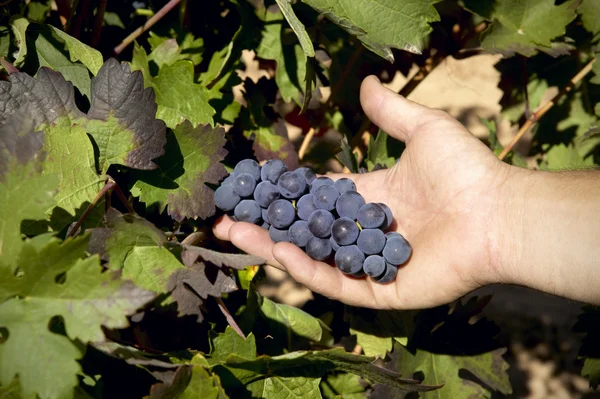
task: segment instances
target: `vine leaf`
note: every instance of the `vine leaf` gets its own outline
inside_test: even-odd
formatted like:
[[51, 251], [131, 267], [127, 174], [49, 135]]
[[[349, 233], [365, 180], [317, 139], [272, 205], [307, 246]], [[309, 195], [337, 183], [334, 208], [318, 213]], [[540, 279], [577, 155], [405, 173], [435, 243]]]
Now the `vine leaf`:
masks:
[[388, 151], [388, 135], [384, 131], [380, 129], [375, 139], [371, 135], [368, 150], [367, 159], [366, 161], [368, 170], [371, 171], [378, 165], [388, 168], [390, 168], [394, 166], [396, 162], [394, 157], [389, 156]]
[[[142, 71], [144, 78], [145, 87], [152, 87], [156, 93], [156, 100], [158, 104], [157, 117], [163, 120], [169, 128], [173, 129], [185, 120], [189, 120], [194, 126], [200, 124], [213, 124], [213, 117], [215, 110], [209, 105], [209, 91], [202, 85], [194, 82], [194, 64], [188, 60], [177, 60], [178, 56], [164, 54], [163, 47], [169, 44], [178, 45], [174, 41], [165, 41], [148, 56], [142, 46], [136, 45], [134, 49], [134, 53], [131, 64], [132, 69]], [[160, 69], [157, 76], [152, 76], [150, 71], [149, 60], [159, 58]], [[156, 50], [160, 52], [161, 56], [155, 55]]]
[[301, 46], [297, 44], [291, 45], [284, 45], [284, 41], [282, 38], [282, 30], [284, 18], [282, 12], [274, 12], [266, 11], [261, 16], [264, 20], [265, 24], [260, 43], [256, 51], [257, 56], [264, 59], [274, 60], [277, 64], [275, 75], [275, 80], [280, 90], [282, 98], [287, 102], [294, 101], [301, 106], [303, 102], [301, 97], [302, 89], [304, 88], [306, 79], [306, 68], [307, 58]]
[[[481, 381], [492, 389], [506, 395], [513, 392], [506, 372], [508, 365], [502, 356], [506, 349], [498, 349], [491, 352], [470, 356], [460, 356], [437, 354], [422, 350], [416, 350], [415, 355], [399, 344], [394, 344], [394, 351], [391, 355], [392, 361], [396, 364], [401, 375], [409, 376], [421, 371], [425, 376], [423, 382], [427, 384], [445, 384], [438, 393], [444, 396], [453, 397], [485, 397], [489, 395], [489, 391], [481, 385], [459, 376], [459, 370], [466, 370], [470, 372]], [[435, 397], [439, 395], [431, 393], [432, 394], [421, 394], [423, 398]]]
[[439, 21], [440, 17], [433, 5], [440, 0], [407, 1], [401, 2], [391, 0], [379, 1], [351, 2], [335, 0], [302, 0], [338, 25], [361, 40], [366, 47], [375, 53], [393, 63], [394, 58], [391, 48], [396, 48], [418, 54], [422, 52], [426, 38], [432, 30], [430, 23]]
[[165, 246], [166, 240], [164, 234], [147, 220], [130, 214], [120, 216], [112, 212], [108, 214], [108, 223], [109, 227], [92, 229], [92, 237], [90, 241], [90, 252], [99, 254], [104, 260], [108, 260], [111, 270], [122, 270], [123, 277], [131, 280], [138, 286], [157, 293], [165, 293], [169, 291], [168, 286], [169, 277], [176, 271], [185, 267]]
[[[482, 48], [492, 52], [499, 52], [508, 56], [518, 53], [529, 57], [534, 55], [539, 49], [551, 54], [553, 49], [553, 39], [565, 34], [567, 25], [577, 17], [576, 7], [580, 0], [572, 0], [566, 1], [559, 5], [555, 5], [555, 0], [496, 0], [491, 15], [485, 16], [493, 21], [482, 35]], [[551, 25], [548, 21], [552, 21]]]
[[244, 270], [247, 266], [260, 265], [265, 264], [265, 260], [259, 257], [245, 254], [240, 254], [224, 253], [196, 246], [183, 245], [182, 258], [185, 264], [192, 264], [196, 262], [201, 258], [205, 261], [213, 264], [219, 267], [227, 267], [239, 270]]
[[82, 122], [95, 141], [99, 150], [99, 162], [101, 171], [105, 174], [110, 164], [121, 164], [137, 169], [153, 169], [157, 167], [152, 160], [162, 155], [165, 142], [165, 124], [155, 118], [157, 108], [154, 92], [150, 89], [144, 89], [144, 83], [143, 76], [138, 72], [130, 72], [129, 66], [114, 59], [109, 59], [100, 69], [97, 76], [92, 80], [91, 106], [87, 116], [88, 120]]
[[600, 32], [600, 3], [596, 1], [592, 0], [582, 0], [582, 1], [577, 10], [581, 17], [584, 28], [594, 35], [598, 35]]
[[151, 386], [150, 399], [166, 399], [175, 398], [190, 399], [194, 398], [213, 399], [225, 399], [228, 397], [222, 387], [218, 376], [211, 374], [206, 368], [201, 365], [186, 365], [179, 368], [175, 374], [173, 381], [170, 383], [161, 383]]
[[234, 353], [243, 358], [250, 360], [256, 358], [257, 353], [255, 336], [251, 333], [244, 339], [240, 335], [236, 333], [234, 329], [227, 325], [225, 332], [217, 334], [216, 336], [213, 334], [210, 339], [211, 347], [210, 357], [206, 358], [209, 364], [213, 365], [225, 362], [227, 358], [230, 354]]
[[64, 44], [69, 53], [71, 62], [75, 62], [79, 61], [91, 71], [93, 75], [97, 75], [103, 64], [103, 58], [101, 53], [97, 50], [85, 44], [61, 30], [51, 25], [47, 25], [52, 31], [55, 36], [59, 38]]
[[13, 34], [15, 38], [15, 43], [17, 47], [17, 50], [15, 54], [15, 59], [13, 63], [17, 68], [24, 62], [27, 52], [26, 32], [29, 25], [29, 20], [26, 18], [17, 18], [11, 23], [11, 27]]
[[286, 330], [292, 332], [297, 335], [316, 342], [320, 342], [323, 335], [323, 329], [327, 327], [316, 318], [299, 308], [285, 304], [279, 304], [274, 302], [268, 298], [259, 296], [260, 310], [265, 317], [273, 322], [284, 326]]
[[[10, 268], [0, 268], [0, 297], [3, 301], [0, 305], [0, 326], [7, 329], [8, 335], [0, 346], [0, 384], [9, 384], [18, 374], [23, 396], [38, 395], [42, 398], [53, 398], [70, 397], [74, 386], [78, 383], [77, 374], [82, 373], [81, 366], [75, 361], [83, 355], [72, 340], [77, 340], [84, 343], [103, 341], [105, 337], [101, 327], [114, 328], [123, 328], [128, 326], [127, 316], [154, 298], [154, 294], [136, 287], [111, 273], [103, 273], [98, 257], [85, 257], [88, 240], [87, 235], [62, 242], [57, 239], [48, 240], [44, 246], [25, 243], [18, 262], [18, 275]], [[59, 315], [64, 321], [66, 336], [50, 331], [51, 320]]]
[[292, 29], [295, 33], [306, 56], [309, 57], [314, 57], [315, 55], [314, 48], [311, 40], [304, 26], [300, 21], [296, 15], [293, 10], [292, 5], [290, 0], [276, 0], [277, 3], [282, 13]]
[[26, 219], [34, 220], [44, 218], [47, 210], [55, 203], [54, 197], [58, 180], [55, 175], [41, 175], [40, 170], [40, 163], [43, 159], [42, 149], [44, 138], [43, 132], [32, 132], [33, 125], [32, 120], [27, 117], [29, 113], [25, 106], [9, 115], [4, 124], [0, 125], [0, 203], [2, 203], [0, 210], [0, 262], [10, 266], [15, 262], [23, 244], [20, 233], [22, 221]]
[[590, 386], [595, 389], [600, 385], [600, 358], [585, 358], [584, 363], [581, 373], [582, 376], [589, 379]]
[[194, 128], [189, 121], [185, 121], [168, 134], [164, 155], [156, 161], [158, 169], [152, 172], [136, 172], [137, 181], [132, 189], [132, 194], [148, 205], [156, 204], [162, 212], [168, 205], [168, 214], [179, 222], [185, 218], [206, 218], [215, 214], [214, 191], [204, 183], [217, 184], [226, 176], [227, 172], [221, 162], [227, 153], [223, 147], [226, 141], [223, 128], [213, 128], [208, 125]]

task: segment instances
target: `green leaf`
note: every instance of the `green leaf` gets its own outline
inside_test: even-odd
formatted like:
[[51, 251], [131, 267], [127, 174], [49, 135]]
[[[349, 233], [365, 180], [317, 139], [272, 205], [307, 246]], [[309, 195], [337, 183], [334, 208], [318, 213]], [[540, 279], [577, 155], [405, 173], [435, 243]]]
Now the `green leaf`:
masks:
[[345, 166], [349, 169], [351, 173], [359, 173], [358, 161], [356, 155], [352, 150], [348, 142], [348, 138], [344, 135], [340, 143], [340, 146], [342, 151], [337, 154], [336, 157], [341, 164]]
[[600, 383], [600, 358], [587, 358], [584, 360], [584, 364], [581, 371], [581, 375], [586, 378], [590, 380], [590, 386], [595, 389]]
[[245, 340], [230, 327], [228, 325], [224, 333], [220, 333], [215, 337], [210, 338], [211, 348], [210, 358], [207, 359], [211, 365], [225, 362], [228, 356], [233, 353], [242, 358], [251, 360], [255, 358], [257, 352], [254, 334], [250, 333]]
[[495, 20], [482, 35], [482, 47], [491, 52], [499, 52], [509, 56], [518, 53], [529, 57], [534, 55], [539, 49], [547, 51], [552, 49], [553, 39], [565, 34], [567, 25], [577, 17], [575, 4], [579, 0], [568, 0], [557, 6], [554, 0], [496, 0], [491, 17]]
[[100, 52], [85, 44], [61, 30], [51, 25], [47, 25], [60, 40], [64, 43], [66, 48], [70, 55], [70, 61], [75, 62], [79, 61], [84, 65], [96, 76], [103, 64], [103, 58]]
[[350, 329], [350, 334], [357, 336], [357, 344], [363, 348], [365, 355], [373, 357], [378, 357], [385, 358], [387, 352], [392, 350], [393, 344], [391, 337], [379, 337], [374, 335], [362, 333], [362, 332]]
[[317, 319], [299, 308], [285, 304], [278, 304], [263, 296], [260, 308], [263, 315], [268, 319], [285, 326], [286, 330], [292, 332], [297, 335], [316, 342], [320, 341], [323, 333], [321, 324]]
[[103, 65], [98, 74], [92, 81], [91, 105], [87, 115], [87, 119], [79, 121], [94, 139], [99, 152], [99, 165], [102, 174], [106, 173], [110, 165], [119, 164], [136, 169], [147, 170], [157, 168], [153, 160], [164, 153], [163, 147], [166, 141], [165, 136], [165, 124], [155, 118], [157, 107], [152, 89], [144, 89], [144, 80], [142, 74], [136, 71], [130, 73], [129, 64], [121, 63], [111, 58]]
[[284, 399], [292, 399], [296, 398], [300, 399], [309, 398], [313, 398], [317, 399], [322, 398], [319, 386], [320, 384], [321, 378], [309, 378], [298, 376], [300, 377], [272, 377], [260, 382], [261, 388], [257, 390], [256, 388], [252, 389], [253, 394], [263, 398]]
[[375, 166], [378, 165], [388, 168], [390, 168], [394, 166], [396, 162], [395, 158], [388, 155], [388, 135], [383, 130], [379, 129], [377, 136], [374, 140], [371, 136], [368, 148], [367, 157], [367, 167], [369, 171], [372, 171]]
[[164, 155], [156, 161], [158, 169], [152, 172], [139, 172], [135, 175], [138, 179], [132, 190], [132, 194], [138, 197], [148, 205], [157, 204], [162, 212], [168, 204], [168, 212], [175, 220], [182, 220], [186, 218], [206, 218], [215, 214], [214, 197], [214, 191], [204, 183], [217, 184], [228, 174], [221, 162], [227, 153], [223, 147], [225, 143], [224, 130], [220, 128], [212, 128], [208, 125], [193, 128], [190, 122], [186, 121], [175, 128], [172, 133], [167, 136], [167, 142]]
[[11, 27], [15, 38], [15, 43], [17, 47], [17, 51], [15, 54], [15, 59], [13, 63], [18, 68], [24, 61], [27, 54], [27, 50], [26, 31], [29, 25], [29, 21], [25, 18], [18, 18], [11, 23]]
[[168, 281], [170, 277], [176, 270], [185, 268], [169, 250], [165, 247], [166, 239], [163, 233], [145, 219], [130, 215], [110, 215], [109, 220], [109, 227], [93, 229], [90, 251], [94, 253], [100, 253], [109, 263], [111, 269], [116, 270], [122, 269], [124, 278], [132, 280], [138, 286], [159, 293], [168, 292]]
[[222, 387], [218, 376], [212, 374], [204, 367], [200, 365], [187, 365], [179, 368], [176, 373], [171, 383], [163, 383], [153, 385], [150, 393], [150, 399], [169, 399], [173, 398], [190, 399], [202, 398], [203, 399], [225, 399], [228, 397]]
[[581, 15], [582, 22], [585, 29], [594, 35], [598, 35], [600, 32], [600, 2], [593, 0], [583, 0], [576, 11]]
[[425, 41], [432, 30], [430, 23], [439, 21], [440, 17], [433, 5], [440, 0], [402, 1], [391, 0], [359, 2], [332, 0], [302, 0], [332, 21], [360, 39], [366, 47], [375, 53], [391, 62], [395, 61], [391, 49], [396, 48], [418, 54], [423, 51]]
[[593, 158], [591, 157], [584, 159], [573, 145], [566, 146], [563, 144], [558, 144], [550, 148], [547, 153], [545, 162], [540, 167], [544, 170], [566, 170], [588, 168], [594, 166]]
[[298, 38], [304, 52], [307, 57], [314, 57], [315, 55], [314, 48], [311, 40], [304, 26], [297, 17], [294, 12], [291, 4], [291, 0], [275, 0], [285, 18]]
[[126, 29], [126, 28], [118, 13], [114, 12], [106, 11], [104, 14], [104, 25], [109, 26], [114, 26], [122, 29]]
[[[141, 70], [144, 77], [144, 83], [146, 87], [152, 87], [156, 93], [156, 100], [158, 104], [157, 117], [163, 120], [169, 128], [173, 129], [185, 120], [189, 120], [194, 126], [198, 124], [213, 124], [212, 116], [216, 113], [209, 103], [209, 92], [204, 86], [194, 83], [194, 67], [191, 61], [185, 60], [173, 61], [173, 55], [163, 55], [159, 72], [155, 78], [151, 76], [148, 62], [150, 58], [146, 54], [144, 48], [136, 45], [131, 66], [133, 70]], [[171, 45], [173, 41], [165, 41], [154, 51], [161, 50], [162, 46]]]
[[149, 61], [154, 61], [158, 65], [159, 69], [166, 65], [169, 65], [177, 61], [181, 53], [181, 50], [178, 44], [176, 39], [168, 39], [156, 46], [148, 57]]
[[[70, 340], [78, 340], [84, 343], [105, 340], [101, 326], [109, 328], [123, 328], [128, 326], [127, 316], [152, 299], [154, 295], [119, 279], [111, 273], [104, 273], [96, 256], [83, 259], [88, 243], [87, 237], [78, 237], [64, 242], [54, 239], [38, 249], [26, 242], [19, 258], [17, 275], [9, 268], [0, 269], [0, 278], [2, 282], [0, 312], [3, 316], [0, 325], [8, 330], [8, 337], [0, 346], [0, 383], [8, 385], [18, 373], [23, 395], [37, 394], [43, 398], [58, 398], [71, 397], [72, 389], [78, 382], [76, 374], [81, 373], [81, 366], [75, 361], [81, 357], [80, 349]], [[57, 315], [63, 319], [67, 337], [50, 331], [49, 323]]]
[[507, 372], [508, 364], [502, 357], [505, 349], [500, 349], [490, 352], [472, 356], [457, 356], [431, 353], [424, 350], [416, 350], [416, 354], [413, 354], [402, 346], [398, 344], [394, 346], [394, 352], [398, 351], [399, 360], [397, 362], [400, 374], [409, 376], [416, 372], [422, 372], [424, 376], [423, 382], [427, 384], [444, 385], [437, 393], [421, 393], [422, 398], [447, 397], [457, 398], [462, 397], [487, 397], [491, 395], [487, 388], [468, 379], [461, 378], [458, 373], [462, 369], [467, 370], [488, 387], [505, 395], [513, 392], [511, 387]]
[[375, 365], [371, 357], [355, 355], [346, 352], [341, 348], [327, 350], [313, 351], [298, 351], [272, 357], [264, 355], [252, 360], [248, 360], [231, 353], [224, 366], [233, 370], [244, 370], [252, 372], [244, 376], [248, 379], [241, 382], [245, 384], [254, 380], [261, 376], [269, 377], [280, 376], [290, 377], [295, 376], [301, 376], [313, 378], [319, 378], [332, 371], [343, 371], [358, 375], [374, 383], [384, 384], [406, 392], [425, 392], [439, 388], [439, 386], [423, 385], [414, 380], [400, 378], [399, 374]]
[[357, 375], [349, 373], [336, 373], [334, 374], [329, 374], [325, 377], [323, 379], [321, 383], [321, 390], [324, 398], [329, 399], [364, 399], [365, 397], [364, 390], [365, 392], [365, 387], [361, 382], [361, 378]]
[[289, 102], [293, 100], [299, 105], [303, 104], [300, 97], [304, 87], [306, 78], [306, 66], [307, 58], [304, 52], [300, 46], [296, 44], [292, 45], [285, 45], [282, 39], [282, 29], [284, 18], [280, 12], [274, 13], [267, 11], [264, 13], [265, 25], [260, 44], [256, 51], [257, 56], [265, 59], [274, 60], [277, 64], [275, 79], [284, 101]]

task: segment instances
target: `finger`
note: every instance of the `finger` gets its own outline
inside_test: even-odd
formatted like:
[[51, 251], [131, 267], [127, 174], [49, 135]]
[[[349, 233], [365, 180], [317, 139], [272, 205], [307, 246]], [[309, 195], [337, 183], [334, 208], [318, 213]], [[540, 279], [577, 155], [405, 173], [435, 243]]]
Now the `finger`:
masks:
[[432, 109], [416, 103], [405, 98], [391, 90], [383, 86], [375, 76], [369, 76], [363, 80], [360, 91], [360, 99], [362, 107], [364, 111], [374, 124], [393, 137], [399, 140], [406, 142], [410, 140], [411, 134], [419, 129], [419, 127], [436, 119], [451, 119], [446, 113], [440, 110]]
[[226, 241], [230, 241], [229, 235], [229, 231], [232, 225], [236, 222], [226, 215], [223, 215], [216, 220], [213, 226], [213, 233], [218, 239]]
[[377, 287], [380, 291], [376, 294], [371, 280], [364, 278], [355, 278], [345, 275], [336, 267], [312, 259], [299, 248], [289, 243], [278, 243], [273, 248], [274, 257], [280, 262], [288, 273], [298, 282], [312, 291], [323, 295], [332, 299], [341, 301], [349, 305], [363, 307], [385, 309], [391, 308], [395, 302], [396, 290], [392, 285]]
[[229, 228], [229, 239], [235, 246], [247, 253], [253, 255], [260, 257], [266, 261], [270, 265], [282, 269], [281, 265], [273, 256], [273, 248], [274, 244], [269, 235], [268, 230], [253, 224], [245, 222], [236, 222]]

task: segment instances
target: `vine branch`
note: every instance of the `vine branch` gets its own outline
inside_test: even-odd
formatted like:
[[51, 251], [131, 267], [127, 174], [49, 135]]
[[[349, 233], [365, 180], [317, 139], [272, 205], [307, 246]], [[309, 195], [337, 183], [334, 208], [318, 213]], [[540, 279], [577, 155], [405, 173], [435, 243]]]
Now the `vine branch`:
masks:
[[101, 32], [102, 30], [102, 26], [107, 5], [107, 0], [100, 0], [97, 8], [94, 25], [92, 33], [92, 37], [90, 43], [91, 47], [97, 47], [100, 41]]
[[219, 308], [224, 315], [228, 323], [234, 330], [237, 334], [245, 340], [247, 338], [246, 337], [236, 322], [231, 315], [226, 306], [221, 298], [217, 297], [215, 297], [216, 300], [219, 307]]
[[511, 141], [502, 151], [497, 157], [503, 161], [508, 154], [522, 137], [557, 103], [559, 99], [571, 91], [575, 86], [578, 83], [592, 70], [596, 58], [594, 58], [579, 71], [559, 93], [558, 93], [542, 107], [532, 114], [521, 127], [518, 132]]
[[181, 0], [171, 0], [160, 9], [159, 11], [146, 21], [146, 23], [141, 26], [134, 31], [129, 35], [113, 50], [116, 55], [120, 54], [124, 49], [142, 34], [151, 27], [168, 13], [172, 9], [179, 4]]

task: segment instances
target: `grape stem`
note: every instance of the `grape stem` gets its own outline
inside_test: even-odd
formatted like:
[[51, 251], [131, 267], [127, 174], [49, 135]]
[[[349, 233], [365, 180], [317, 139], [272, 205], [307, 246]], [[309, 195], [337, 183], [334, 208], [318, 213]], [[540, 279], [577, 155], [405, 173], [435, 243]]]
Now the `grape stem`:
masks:
[[237, 334], [245, 340], [247, 338], [246, 337], [228, 310], [222, 299], [218, 297], [215, 297], [216, 300], [219, 307], [219, 308], [225, 317], [228, 323], [234, 330]]
[[169, 12], [173, 8], [180, 3], [180, 0], [171, 0], [150, 18], [148, 20], [146, 23], [138, 28], [129, 35], [113, 50], [115, 55], [119, 54], [130, 44], [142, 34], [151, 27]]
[[569, 82], [565, 87], [543, 106], [534, 113], [528, 118], [511, 141], [502, 151], [497, 157], [503, 161], [508, 154], [522, 137], [526, 133], [557, 103], [560, 98], [571, 91], [575, 86], [578, 83], [592, 70], [596, 58], [594, 58], [583, 67]]

